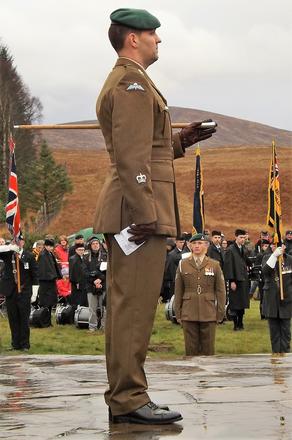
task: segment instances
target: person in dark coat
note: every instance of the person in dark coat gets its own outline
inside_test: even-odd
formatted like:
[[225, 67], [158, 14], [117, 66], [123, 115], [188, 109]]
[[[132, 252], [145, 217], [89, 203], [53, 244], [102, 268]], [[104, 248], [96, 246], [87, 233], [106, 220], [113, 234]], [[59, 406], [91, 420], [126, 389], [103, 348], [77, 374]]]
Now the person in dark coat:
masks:
[[169, 295], [170, 297], [174, 295], [175, 285], [175, 278], [177, 269], [179, 262], [181, 259], [183, 254], [190, 251], [186, 248], [185, 243], [186, 245], [185, 235], [182, 235], [177, 237], [175, 241], [175, 245], [174, 249], [169, 252], [166, 271], [164, 272], [164, 276], [169, 280], [169, 284], [170, 288]]
[[[285, 246], [277, 247], [272, 245], [273, 254], [264, 256], [262, 264], [262, 271], [264, 280], [263, 295], [263, 312], [268, 320], [272, 350], [274, 354], [290, 353], [291, 334], [292, 300], [292, 256], [285, 253]], [[282, 301], [280, 296], [279, 263], [279, 257], [283, 255], [282, 271], [283, 287], [283, 292], [284, 298]]]
[[[15, 350], [20, 350], [27, 351], [30, 347], [30, 338], [29, 319], [31, 307], [32, 286], [38, 284], [37, 265], [33, 254], [23, 249], [25, 241], [21, 235], [19, 241], [19, 247], [15, 244], [3, 245], [0, 246], [0, 257], [4, 264], [4, 268], [0, 283], [0, 288], [1, 294], [6, 296], [6, 302], [7, 312], [11, 334], [11, 348]], [[20, 292], [18, 292], [17, 281], [17, 274], [13, 271], [17, 269], [16, 260], [17, 253], [19, 258], [20, 282]]]
[[261, 246], [261, 250], [256, 256], [255, 261], [254, 268], [257, 272], [257, 280], [253, 281], [253, 283], [252, 287], [255, 292], [257, 286], [258, 287], [260, 304], [259, 309], [260, 307], [260, 313], [261, 319], [265, 319], [262, 308], [263, 296], [263, 288], [264, 282], [261, 269], [262, 267], [262, 263], [264, 256], [270, 256], [272, 252], [271, 250], [270, 243], [268, 240], [262, 239]]
[[227, 248], [225, 255], [223, 270], [225, 279], [228, 281], [229, 287], [229, 307], [232, 312], [234, 312], [234, 329], [235, 331], [244, 329], [243, 320], [244, 310], [249, 307], [249, 287], [248, 266], [251, 266], [244, 244], [246, 237], [246, 231], [238, 228], [235, 232], [235, 242]]
[[286, 247], [285, 253], [291, 255], [292, 255], [292, 230], [287, 230], [285, 234], [285, 238], [284, 243]]
[[166, 303], [170, 300], [173, 294], [173, 281], [172, 277], [170, 273], [169, 266], [171, 257], [170, 256], [171, 251], [175, 248], [175, 241], [170, 238], [168, 238], [166, 244], [166, 256], [164, 272], [162, 285], [161, 288], [161, 292], [162, 302]]
[[60, 271], [59, 266], [53, 252], [54, 248], [54, 240], [46, 238], [44, 244], [44, 249], [40, 254], [38, 260], [38, 271], [39, 283], [38, 302], [41, 307], [47, 307], [51, 311], [53, 306], [56, 305], [58, 299], [57, 294], [56, 279], [62, 279], [62, 275]]
[[88, 304], [87, 300], [86, 283], [86, 274], [84, 260], [85, 245], [81, 243], [80, 244], [76, 244], [75, 253], [76, 254], [69, 259], [69, 278], [72, 286], [71, 290], [71, 294], [68, 299], [69, 304], [76, 308], [78, 305], [83, 306], [87, 306]]
[[97, 237], [91, 237], [88, 243], [88, 250], [84, 258], [84, 268], [86, 279], [86, 288], [89, 311], [89, 331], [94, 331], [101, 327], [102, 313], [97, 314], [97, 310], [102, 308], [106, 289], [106, 274], [100, 270], [102, 261], [104, 255], [102, 252], [100, 242]]
[[221, 244], [222, 236], [220, 231], [213, 230], [211, 234], [212, 234], [211, 242], [208, 248], [207, 252], [207, 256], [219, 262], [221, 269], [223, 270], [224, 257], [224, 253], [221, 247]]
[[76, 245], [83, 244], [84, 244], [84, 236], [82, 234], [79, 234], [75, 235], [75, 240], [74, 244], [69, 247], [68, 257], [69, 259], [73, 256], [75, 256]]

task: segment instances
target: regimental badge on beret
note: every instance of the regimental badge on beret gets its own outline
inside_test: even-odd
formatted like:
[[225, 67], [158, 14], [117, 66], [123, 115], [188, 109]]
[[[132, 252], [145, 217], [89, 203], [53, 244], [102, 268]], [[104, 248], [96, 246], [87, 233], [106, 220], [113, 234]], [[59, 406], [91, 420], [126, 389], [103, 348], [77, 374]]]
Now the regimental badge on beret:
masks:
[[136, 83], [133, 83], [129, 84], [129, 85], [126, 90], [129, 91], [139, 90], [140, 91], [145, 91], [145, 90], [141, 84], [134, 82]]
[[208, 241], [205, 235], [201, 233], [196, 233], [198, 234], [194, 234], [189, 241], [191, 242], [198, 241]]

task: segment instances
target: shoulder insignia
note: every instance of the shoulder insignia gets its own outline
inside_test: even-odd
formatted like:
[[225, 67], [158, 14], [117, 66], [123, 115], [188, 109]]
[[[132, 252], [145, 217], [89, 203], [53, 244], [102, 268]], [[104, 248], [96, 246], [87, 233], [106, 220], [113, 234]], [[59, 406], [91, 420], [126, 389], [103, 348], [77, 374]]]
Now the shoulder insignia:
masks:
[[129, 91], [137, 90], [144, 91], [145, 91], [145, 90], [142, 85], [136, 82], [134, 83], [129, 84], [129, 85], [126, 90]]

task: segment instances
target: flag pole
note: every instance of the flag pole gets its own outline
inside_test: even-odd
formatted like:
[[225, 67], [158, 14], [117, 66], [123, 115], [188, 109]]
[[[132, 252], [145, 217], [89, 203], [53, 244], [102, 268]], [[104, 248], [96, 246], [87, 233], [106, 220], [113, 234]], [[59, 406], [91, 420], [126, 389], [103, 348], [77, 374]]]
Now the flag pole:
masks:
[[20, 254], [16, 253], [16, 267], [17, 283], [17, 290], [19, 294], [21, 292], [20, 275], [20, 270], [19, 255]]
[[[272, 144], [272, 150], [273, 170], [274, 194], [273, 196], [274, 198], [274, 234], [277, 239], [276, 245], [280, 244], [278, 235], [276, 217], [277, 213], [276, 212], [276, 186], [275, 181], [276, 183], [275, 154], [276, 156], [275, 147], [275, 142], [273, 139]], [[280, 300], [284, 300], [283, 281], [282, 267], [283, 259], [283, 255], [280, 255], [278, 259], [279, 269], [279, 284], [280, 296]], [[279, 223], [278, 228], [280, 228], [280, 217], [279, 219]]]

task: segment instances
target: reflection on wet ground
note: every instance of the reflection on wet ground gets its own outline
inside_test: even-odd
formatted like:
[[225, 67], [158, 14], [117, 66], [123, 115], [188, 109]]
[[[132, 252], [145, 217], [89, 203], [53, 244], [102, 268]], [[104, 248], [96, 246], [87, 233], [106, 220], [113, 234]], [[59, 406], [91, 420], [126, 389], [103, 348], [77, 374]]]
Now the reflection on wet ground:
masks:
[[103, 356], [4, 356], [0, 357], [0, 439], [56, 439], [65, 437], [74, 439], [167, 440], [175, 437], [181, 439], [270, 439], [284, 440], [292, 438], [292, 355], [276, 358], [269, 355], [260, 355], [225, 357], [209, 357], [189, 358], [173, 361], [147, 361], [146, 367], [150, 386], [149, 390], [151, 398], [158, 403], [168, 403], [171, 408], [181, 411], [184, 418], [182, 422], [168, 426], [118, 425], [109, 424], [103, 394], [106, 384], [105, 360]]

